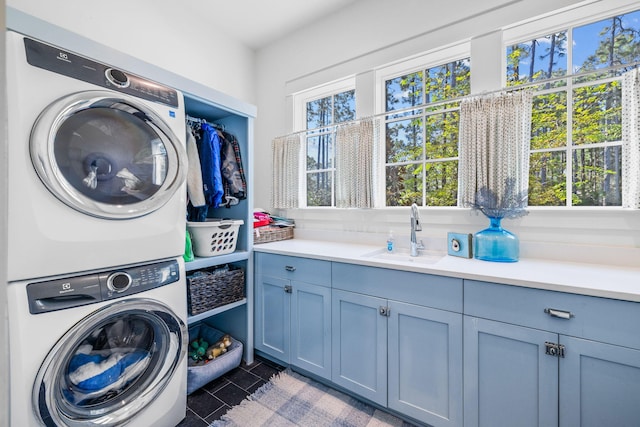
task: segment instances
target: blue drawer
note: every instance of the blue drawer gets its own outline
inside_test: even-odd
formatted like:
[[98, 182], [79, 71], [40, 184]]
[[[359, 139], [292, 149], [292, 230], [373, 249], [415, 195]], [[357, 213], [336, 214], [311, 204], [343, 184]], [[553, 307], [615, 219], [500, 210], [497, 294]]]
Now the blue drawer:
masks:
[[[640, 349], [640, 334], [637, 329], [640, 324], [640, 303], [552, 291], [469, 280], [464, 280], [464, 314], [524, 326], [577, 337]], [[568, 318], [554, 317], [552, 309], [559, 315], [571, 314]]]
[[420, 273], [342, 263], [333, 263], [332, 280], [333, 287], [353, 292], [419, 305], [462, 313], [462, 279], [438, 276]]
[[265, 253], [255, 253], [256, 274], [273, 277], [282, 278], [294, 281], [298, 281], [330, 287], [331, 285], [331, 262], [328, 261]]

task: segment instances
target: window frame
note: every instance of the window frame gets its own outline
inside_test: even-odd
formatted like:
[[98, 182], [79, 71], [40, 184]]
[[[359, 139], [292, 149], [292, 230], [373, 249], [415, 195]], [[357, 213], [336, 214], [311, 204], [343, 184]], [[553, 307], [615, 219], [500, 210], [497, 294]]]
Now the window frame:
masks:
[[[471, 68], [473, 60], [470, 41], [464, 41], [435, 49], [404, 61], [399, 61], [389, 65], [376, 68], [375, 73], [375, 115], [381, 118], [381, 124], [380, 135], [381, 141], [386, 141], [386, 124], [395, 120], [388, 121], [386, 116], [400, 113], [408, 110], [423, 109], [419, 116], [425, 118], [429, 115], [426, 111], [430, 104], [426, 103], [419, 106], [390, 111], [386, 112], [386, 82], [391, 79], [418, 72], [423, 72], [431, 68], [441, 66], [462, 59], [469, 58]], [[388, 206], [386, 199], [386, 172], [388, 164], [386, 160], [386, 143], [380, 143], [375, 154], [378, 158], [376, 172], [380, 178], [378, 182], [380, 183], [375, 190], [375, 199], [378, 203], [376, 207], [387, 208], [403, 208], [407, 206]], [[429, 163], [459, 161], [459, 156], [433, 160], [427, 159], [423, 148], [421, 163], [423, 165]], [[423, 175], [423, 185], [420, 208], [452, 208], [455, 206], [436, 206], [426, 205], [424, 182], [425, 179]], [[453, 102], [458, 98], [453, 98], [445, 101], [437, 101], [431, 105]], [[459, 110], [459, 106], [452, 109], [442, 109], [442, 113], [454, 110]], [[426, 145], [426, 128], [422, 127], [423, 137]], [[473, 87], [470, 85], [470, 93], [473, 93]], [[418, 162], [409, 162], [413, 164]]]
[[[347, 91], [354, 90], [357, 105], [356, 79], [354, 75], [346, 78], [341, 79], [299, 92], [293, 94], [293, 126], [294, 132], [299, 132], [302, 137], [300, 159], [299, 172], [299, 208], [336, 208], [335, 195], [335, 145], [333, 151], [332, 168], [313, 171], [312, 173], [331, 172], [331, 204], [328, 206], [308, 206], [307, 199], [307, 179], [309, 172], [307, 169], [307, 138], [309, 134], [306, 129], [307, 123], [307, 104], [313, 101], [338, 94]], [[336, 124], [334, 123], [328, 126], [315, 129], [327, 129], [326, 133], [332, 134], [335, 142]], [[356, 107], [356, 118], [358, 118], [358, 112]]]
[[[511, 86], [507, 86], [507, 50], [509, 46], [565, 31], [567, 35], [567, 45], [573, 47], [573, 29], [598, 22], [608, 18], [640, 10], [638, 4], [629, 4], [614, 8], [608, 7], [602, 3], [592, 4], [567, 9], [550, 15], [511, 25], [502, 30], [502, 37], [501, 56], [502, 60], [501, 87], [510, 90], [517, 90], [518, 87], [539, 86], [544, 84], [546, 80]], [[535, 91], [534, 96], [545, 93], [565, 93], [567, 114], [565, 146], [561, 148], [535, 149], [529, 149], [529, 156], [543, 152], [550, 153], [563, 152], [567, 160], [565, 167], [565, 204], [560, 206], [542, 205], [529, 206], [528, 209], [622, 209], [620, 205], [574, 205], [572, 200], [574, 184], [573, 179], [573, 153], [580, 150], [597, 149], [607, 147], [622, 147], [622, 141], [609, 141], [587, 144], [573, 144], [573, 135], [574, 95], [577, 88], [592, 86], [596, 83], [610, 83], [614, 81], [620, 81], [622, 77], [609, 77], [587, 82], [576, 82], [573, 72], [573, 58], [574, 48], [567, 50], [566, 62], [567, 73], [561, 78], [554, 78], [553, 81], [565, 81], [563, 88]], [[624, 176], [620, 176], [621, 185]]]

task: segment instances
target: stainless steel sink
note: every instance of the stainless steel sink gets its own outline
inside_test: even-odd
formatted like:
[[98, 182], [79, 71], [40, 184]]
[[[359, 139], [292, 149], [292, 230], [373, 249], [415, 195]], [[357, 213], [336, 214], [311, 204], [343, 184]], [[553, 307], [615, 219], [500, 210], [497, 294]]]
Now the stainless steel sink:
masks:
[[409, 248], [396, 248], [393, 252], [389, 253], [385, 247], [363, 255], [363, 257], [388, 262], [419, 264], [427, 265], [434, 264], [440, 260], [446, 255], [440, 253], [425, 251], [420, 251], [419, 255], [414, 257], [410, 256]]

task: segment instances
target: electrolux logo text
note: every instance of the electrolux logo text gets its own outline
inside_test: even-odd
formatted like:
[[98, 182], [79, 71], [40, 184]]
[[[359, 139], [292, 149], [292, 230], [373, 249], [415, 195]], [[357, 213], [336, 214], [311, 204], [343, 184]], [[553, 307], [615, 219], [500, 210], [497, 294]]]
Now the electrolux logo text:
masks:
[[61, 284], [61, 289], [60, 294], [72, 292], [74, 292], [74, 290], [70, 282], [66, 282]]
[[58, 59], [67, 62], [71, 62], [67, 53], [63, 52], [59, 52], [57, 58]]

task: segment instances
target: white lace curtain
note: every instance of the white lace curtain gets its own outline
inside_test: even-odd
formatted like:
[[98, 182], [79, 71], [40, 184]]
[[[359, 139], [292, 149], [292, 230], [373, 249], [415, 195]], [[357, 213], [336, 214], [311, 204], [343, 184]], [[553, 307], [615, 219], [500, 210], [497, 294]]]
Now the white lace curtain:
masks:
[[377, 134], [376, 122], [371, 117], [357, 121], [338, 126], [336, 133], [336, 208], [370, 208], [374, 206], [374, 172], [373, 167], [375, 141]]
[[[459, 168], [458, 201], [459, 206], [468, 207], [476, 204], [476, 193], [482, 189], [489, 190], [497, 197], [496, 205], [508, 208], [525, 208], [528, 188], [530, 131], [531, 125], [532, 93], [528, 91], [492, 94], [468, 98], [461, 102], [459, 132]], [[504, 198], [523, 193], [526, 198], [518, 200], [519, 206], [513, 206]]]
[[623, 75], [622, 98], [622, 207], [627, 208], [640, 209], [640, 70], [637, 68], [628, 72]]
[[277, 138], [272, 141], [272, 163], [273, 167], [272, 198], [272, 207], [282, 209], [298, 208], [299, 169], [301, 144], [300, 139], [301, 135], [297, 135], [288, 135], [283, 137]]
[[[338, 126], [336, 130], [335, 145], [335, 189], [336, 207], [341, 208], [370, 208], [374, 206], [374, 153], [377, 148], [378, 128], [378, 120], [366, 118]], [[272, 207], [286, 209], [299, 207], [298, 198], [300, 169], [301, 139], [304, 134], [300, 133], [276, 138], [272, 142], [273, 181], [272, 190]]]

